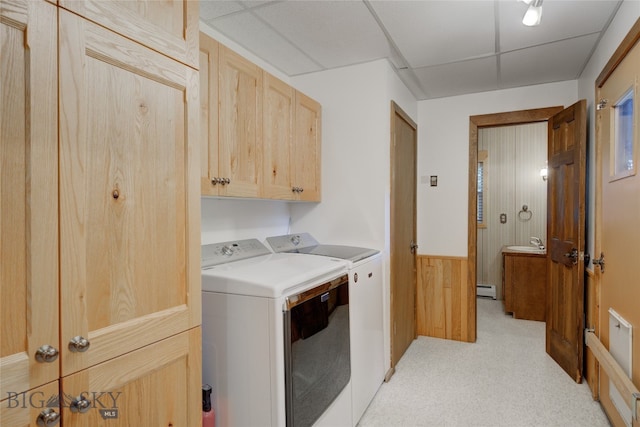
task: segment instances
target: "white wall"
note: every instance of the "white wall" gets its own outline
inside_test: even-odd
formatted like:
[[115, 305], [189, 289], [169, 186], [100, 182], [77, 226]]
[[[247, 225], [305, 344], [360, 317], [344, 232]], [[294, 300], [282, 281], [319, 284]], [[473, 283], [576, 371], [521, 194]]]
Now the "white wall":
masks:
[[[595, 141], [596, 137], [595, 128], [595, 81], [606, 64], [636, 21], [640, 16], [640, 0], [625, 0], [621, 6], [587, 65], [578, 82], [578, 89], [579, 99], [587, 99], [588, 117], [588, 161], [590, 165], [588, 179], [587, 238], [587, 250], [592, 256], [597, 255], [594, 246], [594, 236], [595, 202], [594, 198], [595, 190]], [[590, 264], [589, 269], [593, 269]]]
[[291, 78], [292, 84], [322, 104], [322, 202], [318, 204], [291, 204], [292, 232], [310, 231], [320, 242], [377, 248], [384, 253], [384, 266], [385, 366], [389, 366], [389, 242], [390, 208], [389, 204], [390, 184], [390, 122], [391, 100], [395, 101], [409, 116], [416, 120], [417, 114], [417, 103], [413, 96], [399, 79], [385, 59], [373, 62]]
[[[423, 254], [443, 256], [467, 257], [469, 128], [469, 116], [563, 105], [568, 107], [578, 99], [577, 81], [562, 82], [423, 101], [418, 101], [418, 235], [419, 253]], [[428, 177], [432, 175], [438, 175], [438, 187], [429, 187]], [[420, 177], [427, 177], [426, 181]]]

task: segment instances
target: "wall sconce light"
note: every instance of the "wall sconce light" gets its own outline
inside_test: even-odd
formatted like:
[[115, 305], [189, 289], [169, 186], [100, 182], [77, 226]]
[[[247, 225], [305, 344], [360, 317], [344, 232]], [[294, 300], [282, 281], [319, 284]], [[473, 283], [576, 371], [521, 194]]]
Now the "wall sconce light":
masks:
[[521, 0], [529, 5], [529, 6], [523, 18], [522, 23], [526, 26], [536, 26], [540, 24], [541, 20], [542, 8], [542, 4], [543, 0]]
[[546, 181], [548, 177], [548, 169], [549, 168], [545, 167], [541, 169], [540, 170], [540, 176], [542, 177], [543, 181]]

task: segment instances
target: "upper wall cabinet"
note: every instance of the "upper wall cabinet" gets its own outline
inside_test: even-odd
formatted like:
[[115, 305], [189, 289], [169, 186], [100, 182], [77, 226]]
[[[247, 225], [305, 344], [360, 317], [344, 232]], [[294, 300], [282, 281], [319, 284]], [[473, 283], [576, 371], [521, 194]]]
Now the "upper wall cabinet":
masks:
[[[26, 0], [3, 1], [0, 5], [0, 39], [2, 43], [0, 58], [0, 103], [0, 364], [2, 368], [2, 379], [0, 383], [0, 401], [12, 393], [19, 393], [56, 380], [59, 376], [58, 299], [58, 187], [57, 30], [57, 11], [55, 6], [46, 2]], [[4, 413], [2, 419], [9, 419], [9, 415]], [[20, 416], [30, 416], [28, 410]]]
[[214, 196], [259, 197], [261, 192], [262, 108], [262, 69], [202, 34], [200, 46], [200, 109], [201, 186], [202, 195]]
[[284, 82], [265, 72], [264, 85], [263, 125], [264, 145], [263, 155], [264, 177], [263, 183], [264, 187], [264, 197], [276, 199], [294, 199], [296, 194], [293, 190], [293, 182], [291, 169], [294, 131], [295, 99], [295, 90]]
[[200, 106], [201, 180], [202, 194], [209, 196], [260, 197], [272, 199], [320, 201], [320, 138], [321, 110], [319, 104], [202, 33], [200, 39]]
[[268, 198], [292, 200], [320, 201], [320, 116], [321, 112], [319, 103], [299, 92], [265, 71], [264, 88], [263, 126], [264, 140], [263, 156], [264, 160], [264, 196]]
[[320, 201], [321, 195], [321, 108], [320, 104], [302, 93], [296, 91], [295, 122], [295, 137], [293, 145], [292, 181], [298, 190], [296, 200]]
[[188, 0], [136, 1], [118, 0], [114, 1], [96, 0], [59, 0], [60, 6], [125, 36], [194, 68], [198, 69], [198, 59], [199, 9], [198, 2]]

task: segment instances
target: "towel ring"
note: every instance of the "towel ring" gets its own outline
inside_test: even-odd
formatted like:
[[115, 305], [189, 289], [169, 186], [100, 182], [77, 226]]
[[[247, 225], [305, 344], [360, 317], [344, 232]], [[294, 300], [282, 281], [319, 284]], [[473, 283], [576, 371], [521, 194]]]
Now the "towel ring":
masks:
[[521, 210], [518, 214], [518, 217], [520, 220], [525, 222], [530, 220], [531, 219], [533, 214], [531, 210], [530, 211], [528, 207], [525, 203], [525, 205], [523, 205]]

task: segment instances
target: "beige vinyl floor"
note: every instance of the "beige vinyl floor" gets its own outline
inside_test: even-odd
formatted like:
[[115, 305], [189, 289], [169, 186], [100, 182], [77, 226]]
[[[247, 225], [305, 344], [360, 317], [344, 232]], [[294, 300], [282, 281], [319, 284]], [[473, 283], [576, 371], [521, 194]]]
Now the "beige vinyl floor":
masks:
[[518, 320], [504, 314], [501, 301], [478, 298], [478, 338], [476, 343], [465, 343], [419, 336], [411, 345], [396, 367], [396, 372], [389, 382], [383, 384], [360, 421], [359, 426], [436, 426], [529, 427], [597, 427], [610, 425], [598, 402], [593, 401], [587, 383], [577, 384], [545, 353], [545, 324], [541, 322]]

